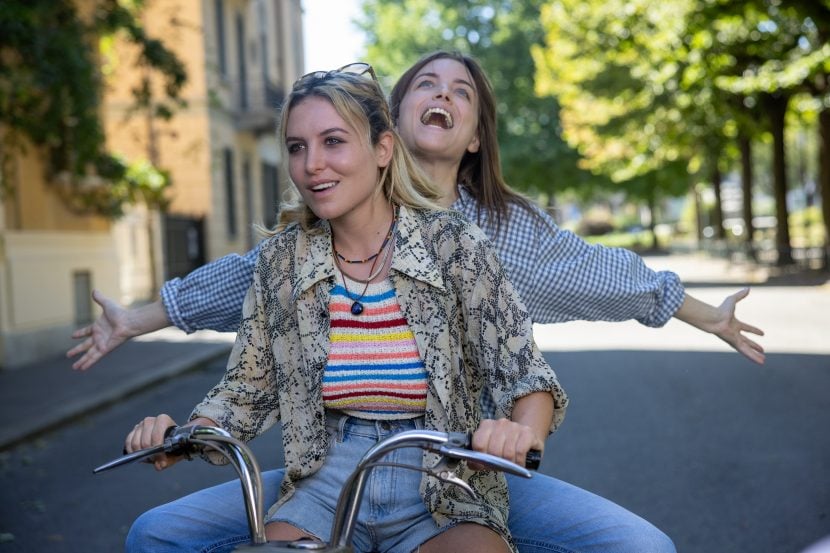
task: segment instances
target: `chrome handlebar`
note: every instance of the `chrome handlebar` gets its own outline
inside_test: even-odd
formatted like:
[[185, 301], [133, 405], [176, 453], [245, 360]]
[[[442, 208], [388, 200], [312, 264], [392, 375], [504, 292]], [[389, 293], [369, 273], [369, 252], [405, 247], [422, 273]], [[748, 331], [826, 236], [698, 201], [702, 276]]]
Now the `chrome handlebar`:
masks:
[[[469, 485], [454, 473], [459, 461], [470, 461], [504, 472], [527, 478], [533, 476], [530, 471], [502, 458], [471, 450], [471, 435], [467, 433], [443, 432], [428, 430], [410, 430], [391, 435], [368, 450], [347, 480], [338, 499], [331, 537], [332, 544], [345, 549], [351, 541], [358, 512], [369, 471], [376, 466], [383, 466], [382, 457], [392, 450], [404, 447], [416, 447], [438, 454], [441, 458], [435, 466], [428, 468], [410, 465], [393, 465], [403, 468], [425, 472], [443, 481], [460, 487], [475, 498], [475, 493]], [[250, 448], [220, 428], [195, 425], [169, 428], [162, 444], [127, 454], [95, 468], [93, 472], [98, 473], [136, 461], [146, 460], [159, 453], [174, 455], [188, 454], [209, 449], [220, 453], [233, 465], [240, 479], [253, 545], [266, 544], [264, 523], [263, 488], [260, 468]], [[528, 456], [528, 466], [538, 468], [539, 452], [533, 450]]]

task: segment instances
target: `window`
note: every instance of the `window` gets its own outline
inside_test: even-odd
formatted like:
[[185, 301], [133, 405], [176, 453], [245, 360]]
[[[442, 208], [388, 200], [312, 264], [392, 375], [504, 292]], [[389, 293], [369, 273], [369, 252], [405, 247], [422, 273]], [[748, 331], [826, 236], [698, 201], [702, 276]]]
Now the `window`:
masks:
[[93, 323], [92, 298], [91, 300], [92, 286], [91, 273], [87, 270], [77, 271], [72, 273], [74, 295], [75, 315], [75, 326], [81, 326]]
[[253, 186], [251, 174], [251, 163], [249, 158], [245, 157], [242, 163], [242, 181], [244, 197], [244, 219], [247, 230], [246, 236], [247, 242], [247, 247], [252, 247], [254, 243], [253, 215]]
[[235, 189], [234, 174], [234, 160], [233, 151], [228, 147], [223, 150], [225, 192], [226, 218], [228, 237], [231, 239], [235, 239], [237, 235], [237, 226]]
[[227, 65], [225, 35], [224, 6], [223, 0], [214, 0], [214, 6], [216, 30], [217, 50], [218, 66], [220, 75], [224, 77], [227, 76]]
[[263, 218], [264, 224], [266, 228], [272, 228], [276, 225], [279, 206], [279, 187], [278, 166], [263, 162], [261, 168], [264, 213]]
[[241, 14], [236, 14], [236, 32], [237, 54], [237, 65], [239, 73], [238, 77], [239, 97], [239, 109], [243, 111], [247, 110], [249, 106], [246, 59], [245, 50], [245, 28], [243, 19]]

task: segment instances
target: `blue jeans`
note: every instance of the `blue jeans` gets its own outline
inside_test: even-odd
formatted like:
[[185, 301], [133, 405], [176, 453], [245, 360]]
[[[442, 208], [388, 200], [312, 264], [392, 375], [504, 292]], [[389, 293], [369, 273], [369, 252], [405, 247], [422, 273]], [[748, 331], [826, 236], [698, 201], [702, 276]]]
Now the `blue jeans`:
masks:
[[[388, 436], [406, 430], [423, 429], [423, 417], [388, 421], [374, 421], [328, 412], [326, 426], [330, 441], [330, 447], [323, 464], [314, 474], [295, 483], [294, 493], [271, 516], [266, 522], [275, 521], [285, 522], [322, 541], [330, 541], [333, 517], [340, 492], [362, 457], [369, 449]], [[422, 544], [446, 530], [439, 527], [427, 509], [419, 492], [422, 473], [390, 467], [378, 467], [368, 475], [352, 538], [355, 549], [359, 551], [414, 551]], [[421, 466], [423, 452], [416, 448], [402, 448], [391, 451], [382, 458], [384, 462]]]
[[[606, 499], [546, 475], [536, 474], [530, 480], [507, 475], [510, 498], [509, 528], [521, 553], [675, 553], [675, 547], [667, 536], [645, 520]], [[127, 553], [145, 552], [162, 553], [185, 552], [215, 553], [232, 551], [235, 545], [248, 542], [250, 538], [239, 482], [235, 480], [225, 484], [202, 490], [146, 512], [135, 521], [127, 537], [126, 548]], [[265, 507], [272, 505], [278, 500], [279, 486], [285, 472], [281, 469], [263, 472]]]

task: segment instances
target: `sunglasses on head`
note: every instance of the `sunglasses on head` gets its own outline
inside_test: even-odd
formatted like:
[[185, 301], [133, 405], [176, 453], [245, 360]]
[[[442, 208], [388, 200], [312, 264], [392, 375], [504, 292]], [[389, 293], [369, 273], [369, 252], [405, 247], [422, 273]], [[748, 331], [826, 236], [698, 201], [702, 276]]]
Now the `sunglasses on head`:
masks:
[[361, 76], [368, 73], [375, 82], [379, 82], [371, 65], [363, 62], [355, 62], [343, 66], [337, 69], [328, 71], [316, 71], [305, 74], [298, 79], [294, 84], [308, 80], [315, 80], [324, 81], [337, 75], [343, 73]]

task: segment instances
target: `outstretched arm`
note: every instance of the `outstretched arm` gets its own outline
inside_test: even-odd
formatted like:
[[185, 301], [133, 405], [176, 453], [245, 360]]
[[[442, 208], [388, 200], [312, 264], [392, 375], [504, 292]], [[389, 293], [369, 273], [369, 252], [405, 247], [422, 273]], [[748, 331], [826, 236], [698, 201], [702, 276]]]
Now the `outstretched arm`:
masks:
[[92, 296], [94, 300], [103, 309], [102, 313], [92, 324], [76, 330], [71, 337], [84, 340], [67, 352], [67, 357], [73, 357], [82, 354], [72, 365], [73, 369], [86, 370], [107, 354], [131, 338], [166, 327], [171, 324], [160, 300], [144, 306], [128, 309], [123, 307], [112, 299], [95, 290]]
[[103, 308], [103, 312], [94, 323], [73, 333], [71, 337], [85, 340], [67, 352], [68, 357], [84, 354], [72, 365], [75, 369], [86, 370], [107, 354], [131, 338], [172, 325], [190, 333], [200, 329], [209, 329], [219, 331], [235, 331], [239, 324], [245, 294], [252, 281], [253, 268], [259, 251], [258, 246], [243, 256], [233, 254], [225, 256], [193, 271], [183, 278], [176, 278], [166, 282], [161, 291], [162, 300], [137, 308], [125, 308], [99, 293], [94, 293], [93, 298]]
[[714, 334], [749, 359], [759, 364], [763, 364], [765, 360], [763, 347], [747, 337], [744, 333], [750, 333], [763, 336], [764, 332], [758, 328], [740, 321], [735, 314], [736, 304], [749, 294], [749, 288], [745, 288], [726, 298], [720, 306], [716, 307], [701, 301], [691, 296], [687, 293], [683, 302], [674, 317], [706, 332]]
[[760, 345], [746, 337], [747, 333], [763, 335], [762, 330], [739, 321], [735, 316], [735, 304], [747, 295], [748, 289], [729, 296], [719, 307], [706, 304], [686, 294], [679, 276], [669, 271], [652, 271], [640, 256], [628, 250], [589, 244], [575, 234], [558, 228], [547, 215], [539, 211], [535, 219], [521, 212], [512, 214], [511, 225], [522, 225], [534, 239], [509, 241], [497, 235], [494, 241], [535, 323], [554, 323], [575, 320], [623, 321], [633, 319], [649, 327], [661, 327], [674, 317], [702, 330], [716, 335], [749, 359], [757, 363], [764, 363], [764, 352]]

